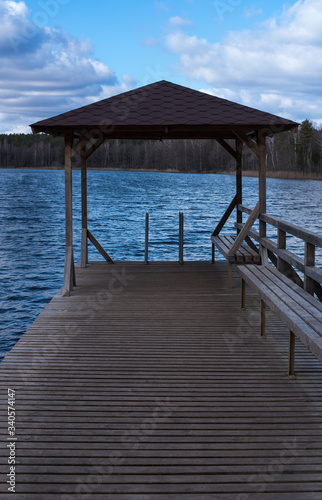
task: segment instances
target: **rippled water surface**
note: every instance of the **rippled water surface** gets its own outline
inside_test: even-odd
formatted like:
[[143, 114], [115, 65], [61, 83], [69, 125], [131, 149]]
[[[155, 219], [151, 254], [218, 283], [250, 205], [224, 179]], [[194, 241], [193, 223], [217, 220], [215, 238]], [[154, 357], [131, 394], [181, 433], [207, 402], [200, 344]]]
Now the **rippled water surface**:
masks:
[[[146, 210], [150, 212], [149, 260], [178, 260], [178, 212], [184, 211], [184, 260], [209, 260], [211, 256], [210, 235], [235, 193], [235, 176], [206, 174], [182, 174], [137, 172], [90, 171], [88, 177], [89, 228], [114, 260], [144, 260], [144, 223]], [[1, 319], [0, 340], [0, 358], [11, 348], [61, 286], [64, 260], [64, 172], [59, 170], [1, 169], [0, 236]], [[322, 203], [321, 182], [278, 179], [267, 179], [267, 212], [316, 232], [322, 234]], [[80, 260], [80, 172], [76, 170], [73, 174], [74, 186], [74, 225], [75, 259]], [[244, 203], [253, 207], [257, 201], [258, 180], [254, 178], [244, 178]], [[101, 256], [90, 246], [89, 259], [102, 260]], [[232, 216], [225, 227], [226, 232], [232, 231], [234, 220]], [[294, 238], [288, 245], [296, 249], [298, 243]], [[322, 255], [318, 253], [319, 266], [322, 262]]]

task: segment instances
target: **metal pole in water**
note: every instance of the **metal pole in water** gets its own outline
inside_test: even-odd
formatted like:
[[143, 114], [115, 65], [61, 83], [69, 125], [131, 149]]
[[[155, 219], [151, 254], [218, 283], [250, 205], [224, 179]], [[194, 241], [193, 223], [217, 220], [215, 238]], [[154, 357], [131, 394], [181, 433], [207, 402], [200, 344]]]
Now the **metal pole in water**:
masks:
[[148, 264], [148, 248], [149, 230], [149, 213], [147, 210], [145, 217], [145, 264]]
[[182, 266], [183, 262], [183, 242], [184, 224], [184, 216], [183, 212], [179, 212], [179, 262]]

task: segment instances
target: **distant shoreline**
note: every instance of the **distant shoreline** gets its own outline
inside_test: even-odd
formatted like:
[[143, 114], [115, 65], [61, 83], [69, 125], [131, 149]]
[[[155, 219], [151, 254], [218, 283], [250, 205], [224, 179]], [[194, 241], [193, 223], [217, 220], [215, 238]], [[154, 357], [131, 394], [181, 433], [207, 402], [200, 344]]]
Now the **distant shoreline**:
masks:
[[[235, 171], [218, 171], [216, 170], [204, 172], [191, 171], [189, 172], [184, 172], [174, 169], [165, 169], [161, 170], [157, 169], [132, 169], [110, 168], [106, 167], [100, 168], [92, 168], [88, 167], [88, 170], [99, 171], [126, 171], [133, 172], [137, 171], [146, 172], [183, 173], [204, 174], [235, 175]], [[267, 178], [279, 178], [301, 180], [322, 180], [322, 174], [315, 173], [305, 174], [301, 172], [283, 171], [267, 171]], [[56, 166], [32, 167], [0, 166], [0, 169], [27, 170], [64, 170], [64, 168]], [[248, 177], [258, 177], [258, 171], [243, 170], [243, 176]], [[80, 167], [76, 167], [72, 170], [80, 170]]]

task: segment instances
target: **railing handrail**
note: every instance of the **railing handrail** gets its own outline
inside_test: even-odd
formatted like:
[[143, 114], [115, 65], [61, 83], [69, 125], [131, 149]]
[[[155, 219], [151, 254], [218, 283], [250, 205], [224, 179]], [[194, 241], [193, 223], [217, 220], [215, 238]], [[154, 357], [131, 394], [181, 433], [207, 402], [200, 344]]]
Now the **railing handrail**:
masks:
[[[258, 219], [275, 227], [304, 241], [320, 248], [322, 248], [322, 237], [317, 234], [313, 232], [274, 216], [272, 216], [266, 213], [265, 214], [261, 213]], [[238, 209], [243, 212], [249, 214], [254, 210], [244, 205], [238, 204]]]
[[[309, 277], [322, 284], [322, 270], [315, 266], [308, 266], [304, 264], [304, 259], [300, 257], [293, 252], [289, 250], [278, 248], [277, 244], [272, 240], [268, 238], [260, 238], [259, 233], [255, 229], [251, 229], [248, 233], [250, 237], [275, 254], [275, 255], [305, 274]], [[239, 223], [234, 225], [240, 230], [244, 227], [244, 223]]]

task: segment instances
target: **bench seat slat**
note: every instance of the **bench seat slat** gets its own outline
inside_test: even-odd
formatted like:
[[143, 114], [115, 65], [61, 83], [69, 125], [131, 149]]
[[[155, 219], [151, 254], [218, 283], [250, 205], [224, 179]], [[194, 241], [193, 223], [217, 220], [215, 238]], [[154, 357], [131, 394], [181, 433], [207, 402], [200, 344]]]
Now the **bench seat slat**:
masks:
[[[298, 336], [305, 345], [322, 361], [322, 315], [320, 310], [320, 306], [313, 308], [310, 299], [317, 300], [312, 297], [308, 300], [309, 294], [278, 271], [272, 268], [272, 270], [265, 266], [238, 266], [238, 271], [244, 280], [259, 293], [260, 297], [288, 326], [293, 333]], [[287, 292], [285, 286], [288, 288]]]
[[292, 290], [298, 294], [302, 297], [308, 302], [316, 309], [321, 312], [321, 317], [322, 315], [322, 303], [320, 302], [291, 280], [281, 273], [274, 267], [272, 267], [271, 272], [277, 276], [282, 281]]
[[260, 268], [253, 271], [257, 275], [263, 274], [266, 279], [267, 277], [270, 281], [281, 289], [282, 293], [288, 295], [290, 300], [294, 301], [299, 306], [310, 316], [318, 319], [319, 327], [322, 321], [322, 303], [309, 294], [295, 283], [271, 266], [268, 270], [263, 266], [256, 266]]
[[211, 239], [213, 243], [222, 254], [226, 258], [228, 262], [235, 263], [260, 263], [260, 256], [244, 242], [241, 245], [237, 251], [235, 255], [229, 255], [230, 249], [235, 242], [236, 236], [228, 235], [221, 236], [212, 236]]
[[[277, 274], [273, 273], [273, 268], [264, 267], [259, 265], [260, 269], [255, 269], [253, 272], [259, 276], [263, 274], [267, 286], [275, 293], [277, 298], [281, 300], [307, 324], [319, 334], [321, 334], [322, 320], [322, 313], [318, 308], [313, 306], [307, 299], [310, 295], [302, 289], [296, 285], [297, 289], [289, 286], [293, 282], [288, 279], [288, 283], [280, 279], [279, 275], [283, 276], [281, 273]], [[304, 295], [300, 295], [299, 291], [304, 292]], [[317, 304], [319, 304], [316, 299]]]

